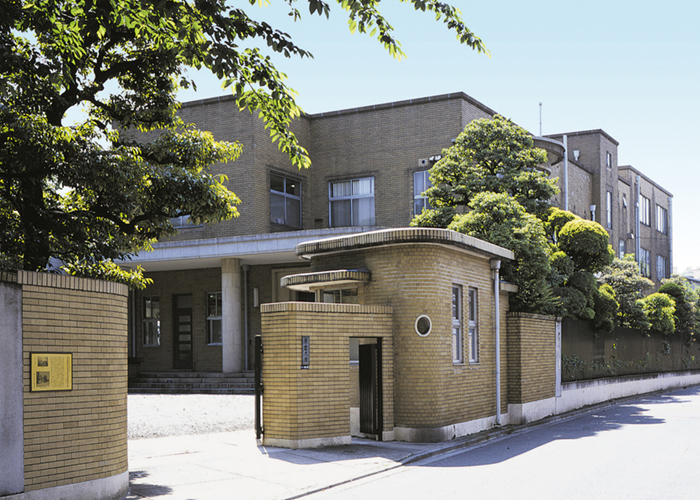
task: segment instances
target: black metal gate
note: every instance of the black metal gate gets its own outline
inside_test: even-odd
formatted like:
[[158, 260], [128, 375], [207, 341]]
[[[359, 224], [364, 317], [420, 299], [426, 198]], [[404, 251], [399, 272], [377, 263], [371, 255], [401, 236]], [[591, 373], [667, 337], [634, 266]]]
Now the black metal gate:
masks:
[[383, 424], [382, 385], [382, 371], [381, 362], [382, 356], [381, 339], [377, 339], [377, 344], [360, 344], [359, 349], [359, 372], [360, 394], [360, 432], [376, 436], [377, 440], [382, 440]]

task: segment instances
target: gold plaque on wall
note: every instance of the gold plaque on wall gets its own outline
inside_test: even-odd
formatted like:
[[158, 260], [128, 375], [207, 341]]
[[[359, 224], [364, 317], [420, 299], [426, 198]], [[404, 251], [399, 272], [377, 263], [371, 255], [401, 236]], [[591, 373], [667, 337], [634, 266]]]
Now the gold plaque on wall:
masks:
[[30, 378], [31, 391], [35, 392], [40, 391], [55, 391], [72, 390], [72, 354], [60, 353], [30, 353], [30, 360], [31, 363]]

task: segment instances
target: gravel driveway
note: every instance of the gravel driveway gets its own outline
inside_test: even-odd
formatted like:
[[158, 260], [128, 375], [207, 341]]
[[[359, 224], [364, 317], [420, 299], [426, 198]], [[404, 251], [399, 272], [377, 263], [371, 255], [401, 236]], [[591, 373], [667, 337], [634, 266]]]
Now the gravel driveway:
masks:
[[168, 394], [129, 394], [128, 399], [128, 439], [137, 439], [183, 435], [201, 434], [242, 430], [254, 430], [254, 396], [250, 395]]

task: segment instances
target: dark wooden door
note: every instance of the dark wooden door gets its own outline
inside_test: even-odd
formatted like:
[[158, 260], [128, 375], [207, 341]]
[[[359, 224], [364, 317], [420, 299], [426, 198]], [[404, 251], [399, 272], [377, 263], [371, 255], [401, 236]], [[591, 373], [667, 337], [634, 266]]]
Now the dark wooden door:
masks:
[[381, 441], [383, 420], [381, 372], [381, 338], [375, 344], [360, 344], [359, 349], [360, 409], [360, 432], [376, 436]]
[[176, 369], [193, 369], [193, 362], [192, 301], [192, 294], [178, 295], [173, 297], [173, 352], [174, 356], [173, 367]]

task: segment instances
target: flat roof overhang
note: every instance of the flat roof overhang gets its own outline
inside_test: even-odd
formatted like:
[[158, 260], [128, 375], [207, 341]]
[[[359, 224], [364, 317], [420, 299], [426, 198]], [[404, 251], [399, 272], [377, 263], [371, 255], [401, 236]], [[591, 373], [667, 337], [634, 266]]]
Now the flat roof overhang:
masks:
[[339, 287], [364, 284], [370, 281], [371, 277], [371, 273], [365, 269], [342, 269], [336, 270], [290, 275], [281, 278], [280, 285], [296, 291], [311, 291], [318, 288]]
[[301, 259], [295, 253], [295, 248], [302, 243], [320, 238], [356, 234], [377, 229], [374, 227], [343, 227], [326, 229], [308, 230], [219, 238], [209, 238], [159, 242], [153, 245], [153, 251], [142, 251], [131, 259], [117, 262], [122, 268], [133, 269], [139, 265], [147, 272], [151, 272], [220, 267], [223, 259], [234, 258], [240, 259], [242, 265], [260, 265], [267, 264], [300, 263]]

